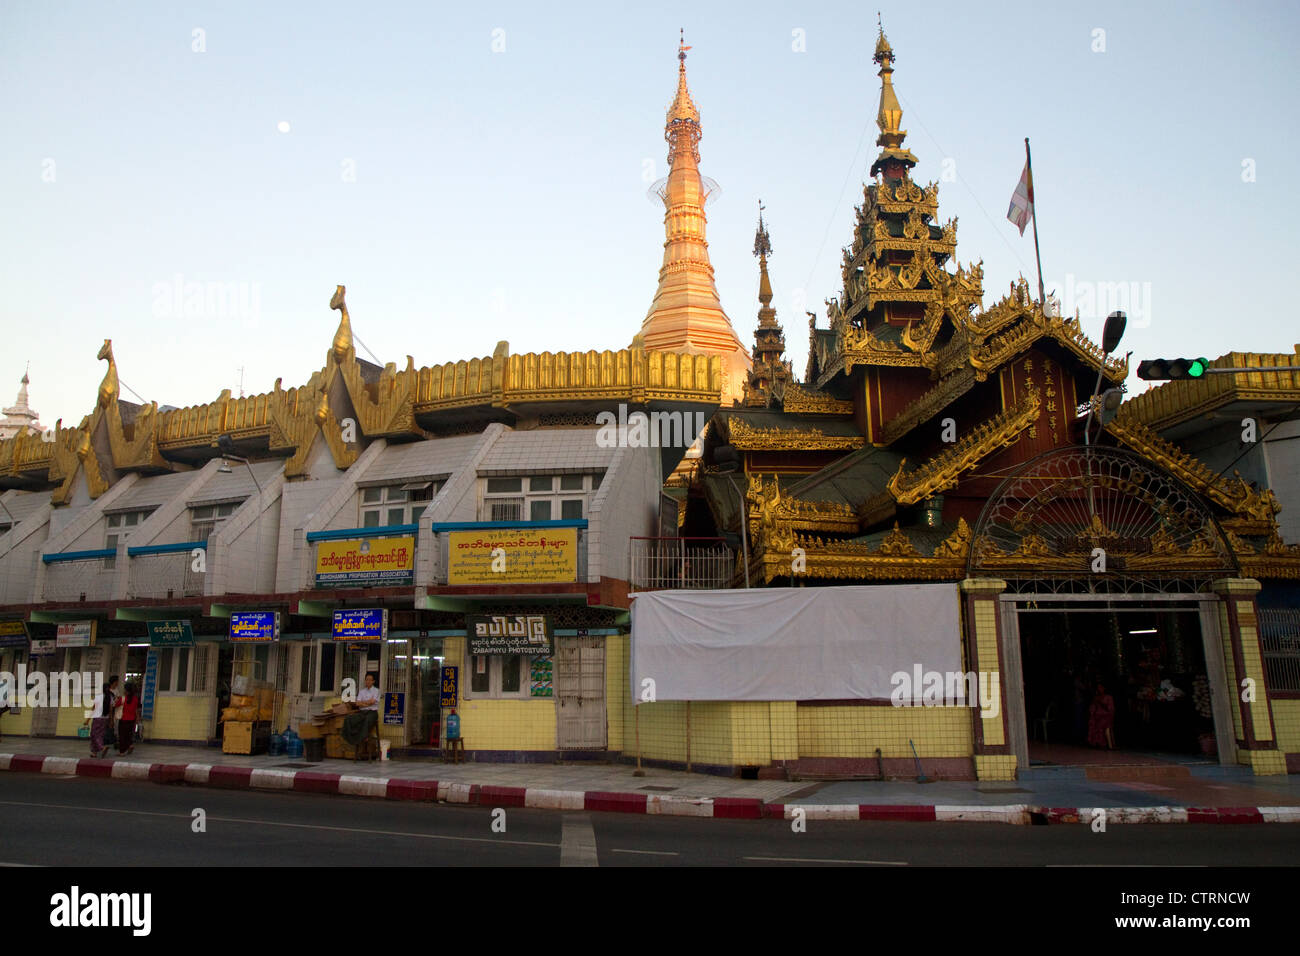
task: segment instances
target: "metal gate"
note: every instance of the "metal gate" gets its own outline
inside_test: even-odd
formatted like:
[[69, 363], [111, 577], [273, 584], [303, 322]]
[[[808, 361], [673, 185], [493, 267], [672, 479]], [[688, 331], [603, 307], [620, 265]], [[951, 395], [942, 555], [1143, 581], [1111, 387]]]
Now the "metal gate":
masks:
[[601, 749], [606, 748], [605, 667], [604, 641], [599, 636], [556, 637], [557, 747], [561, 750]]

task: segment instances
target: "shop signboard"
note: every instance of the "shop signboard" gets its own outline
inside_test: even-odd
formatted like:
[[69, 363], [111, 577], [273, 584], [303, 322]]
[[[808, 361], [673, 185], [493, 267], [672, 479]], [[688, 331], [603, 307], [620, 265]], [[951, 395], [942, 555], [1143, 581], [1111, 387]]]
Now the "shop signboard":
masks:
[[32, 639], [31, 644], [31, 656], [54, 655], [57, 651], [58, 647], [56, 639]]
[[154, 703], [156, 694], [158, 671], [158, 651], [150, 649], [147, 654], [141, 697], [141, 720], [153, 720]]
[[146, 621], [151, 647], [193, 647], [195, 642], [191, 622], [187, 620], [173, 620], [171, 621]]
[[487, 529], [449, 532], [447, 580], [449, 584], [472, 585], [514, 583], [561, 583], [577, 581], [578, 558], [577, 554], [578, 528], [554, 528]]
[[229, 629], [229, 641], [241, 643], [268, 643], [280, 640], [280, 612], [238, 612], [231, 615]]
[[448, 665], [441, 668], [440, 707], [445, 709], [457, 707], [458, 697], [458, 667]]
[[388, 609], [347, 609], [333, 611], [332, 636], [334, 640], [354, 641], [361, 639], [373, 641], [386, 639], [388, 630]]
[[0, 621], [0, 647], [27, 647], [28, 637], [25, 621]]
[[402, 725], [404, 721], [404, 702], [405, 694], [398, 692], [388, 692], [384, 694], [383, 713], [383, 724], [388, 725]]
[[89, 621], [62, 623], [57, 625], [56, 638], [56, 644], [57, 648], [93, 646], [95, 639], [97, 621]]
[[549, 617], [543, 614], [523, 614], [477, 615], [467, 614], [466, 619], [466, 630], [469, 655], [501, 654], [548, 655], [553, 654], [553, 634]]
[[316, 558], [315, 583], [318, 588], [363, 585], [399, 586], [414, 583], [415, 537], [403, 536], [352, 539], [316, 542]]

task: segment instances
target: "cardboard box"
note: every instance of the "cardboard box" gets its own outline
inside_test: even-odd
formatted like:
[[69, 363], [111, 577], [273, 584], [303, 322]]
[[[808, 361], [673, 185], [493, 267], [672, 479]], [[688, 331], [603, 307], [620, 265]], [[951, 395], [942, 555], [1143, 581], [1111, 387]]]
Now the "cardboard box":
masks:
[[224, 724], [223, 743], [223, 753], [238, 754], [256, 754], [265, 752], [269, 743], [270, 729], [270, 722], [236, 721], [229, 721]]
[[298, 725], [297, 731], [300, 738], [305, 740], [319, 738], [325, 736], [325, 731], [323, 727], [314, 724], [310, 722], [303, 722]]
[[355, 749], [347, 744], [339, 734], [330, 734], [325, 737], [325, 747], [326, 757], [335, 758], [351, 759], [355, 757]]

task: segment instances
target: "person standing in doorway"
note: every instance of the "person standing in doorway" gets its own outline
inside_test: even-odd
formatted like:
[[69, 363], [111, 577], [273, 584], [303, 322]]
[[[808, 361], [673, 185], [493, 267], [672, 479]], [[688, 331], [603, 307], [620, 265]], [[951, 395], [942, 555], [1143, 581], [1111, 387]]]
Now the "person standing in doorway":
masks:
[[135, 683], [129, 682], [125, 686], [125, 693], [121, 701], [120, 717], [118, 723], [118, 754], [124, 756], [132, 752], [134, 748], [136, 723], [138, 719], [140, 700]]
[[1090, 708], [1088, 734], [1088, 742], [1091, 746], [1114, 749], [1113, 727], [1115, 714], [1115, 704], [1112, 696], [1107, 693], [1103, 684], [1099, 681]]

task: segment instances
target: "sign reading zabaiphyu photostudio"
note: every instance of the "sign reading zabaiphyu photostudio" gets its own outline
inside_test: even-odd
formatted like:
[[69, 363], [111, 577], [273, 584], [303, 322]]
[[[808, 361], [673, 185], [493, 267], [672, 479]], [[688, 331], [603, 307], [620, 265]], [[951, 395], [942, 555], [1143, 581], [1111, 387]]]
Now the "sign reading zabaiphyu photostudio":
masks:
[[229, 629], [229, 640], [233, 642], [246, 643], [279, 641], [280, 635], [280, 612], [238, 612], [231, 615]]
[[387, 636], [388, 616], [387, 609], [349, 609], [333, 611], [332, 636], [334, 640], [384, 640]]
[[151, 647], [194, 647], [194, 638], [191, 622], [187, 620], [176, 620], [172, 621], [146, 621]]
[[553, 633], [549, 616], [542, 614], [470, 615], [466, 616], [466, 629], [469, 655], [502, 654], [549, 655], [553, 653]]

